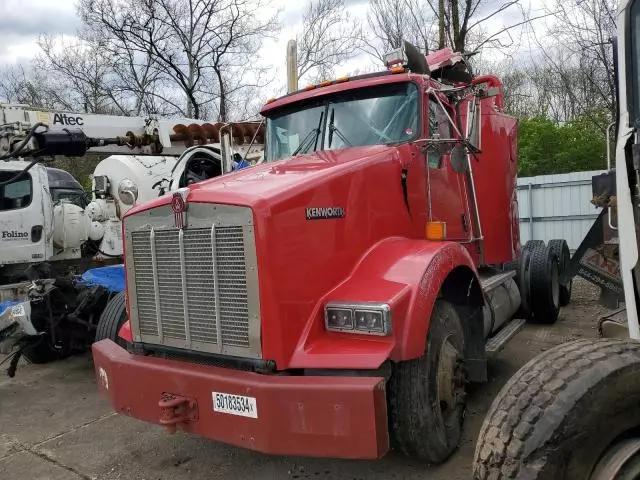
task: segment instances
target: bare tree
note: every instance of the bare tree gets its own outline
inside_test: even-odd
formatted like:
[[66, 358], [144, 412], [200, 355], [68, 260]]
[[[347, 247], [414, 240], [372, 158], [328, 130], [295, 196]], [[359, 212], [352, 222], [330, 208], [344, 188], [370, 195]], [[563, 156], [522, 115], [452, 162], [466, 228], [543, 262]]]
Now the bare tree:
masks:
[[[578, 97], [582, 92], [590, 98], [584, 100], [590, 103], [590, 107], [604, 107], [614, 115], [615, 105], [615, 87], [613, 51], [610, 39], [616, 36], [616, 16], [617, 2], [613, 0], [568, 0], [557, 2], [554, 7], [557, 20], [550, 33], [553, 39], [553, 46], [546, 45], [542, 51], [545, 55], [548, 65], [556, 74], [563, 78], [569, 96]], [[567, 78], [566, 67], [580, 72], [577, 78]]]
[[493, 47], [505, 48], [516, 43], [514, 32], [521, 31], [526, 24], [550, 13], [528, 18], [520, 0], [505, 0], [498, 2], [491, 0], [371, 0], [368, 16], [368, 22], [371, 33], [367, 43], [369, 52], [380, 59], [383, 51], [398, 47], [403, 39], [413, 43], [426, 53], [438, 49], [449, 47], [457, 51], [468, 53], [476, 53], [484, 48]]
[[436, 39], [438, 19], [431, 8], [424, 1], [416, 0], [371, 0], [367, 20], [371, 34], [369, 38], [365, 38], [366, 45], [365, 50], [377, 58], [382, 59], [384, 53], [401, 45], [402, 40], [406, 40], [420, 48], [424, 53], [428, 52]]
[[48, 91], [63, 108], [71, 110], [81, 110], [91, 113], [126, 113], [122, 106], [110, 93], [107, 84], [107, 79], [111, 71], [111, 66], [109, 60], [102, 52], [103, 44], [100, 40], [83, 38], [69, 39], [62, 36], [41, 35], [38, 41], [41, 51], [36, 57], [34, 61], [35, 68], [48, 73], [51, 79], [55, 81], [57, 87]]
[[331, 77], [335, 66], [353, 57], [361, 46], [362, 32], [361, 26], [351, 17], [346, 9], [344, 0], [310, 0], [303, 14], [303, 25], [297, 41], [298, 47], [298, 79], [307, 76], [313, 76], [314, 80], [325, 79]]
[[[208, 77], [213, 74], [217, 80], [218, 113], [223, 121], [227, 115], [227, 103], [223, 67], [227, 66], [228, 57], [248, 61], [249, 56], [256, 51], [261, 38], [275, 31], [277, 27], [276, 16], [262, 16], [267, 0], [192, 0], [188, 2], [177, 0], [80, 0], [79, 11], [84, 21], [91, 27], [101, 29], [110, 41], [128, 49], [134, 58], [146, 58], [152, 61], [155, 72], [183, 93], [184, 99], [183, 107], [174, 104], [184, 115], [201, 118], [203, 105], [211, 102], [213, 92]], [[172, 100], [164, 95], [154, 92], [162, 101], [172, 104]]]
[[50, 109], [56, 108], [55, 95], [52, 95], [46, 77], [31, 68], [20, 65], [5, 66], [0, 71], [0, 100], [11, 103], [27, 104], [36, 107]]
[[437, 8], [433, 0], [427, 0], [433, 12], [440, 18], [439, 31], [439, 48], [450, 47], [455, 51], [464, 52], [473, 52], [492, 42], [499, 42], [502, 35], [526, 22], [523, 14], [509, 25], [498, 28], [496, 32], [490, 33], [486, 31], [481, 31], [488, 21], [500, 16], [509, 10], [517, 9], [520, 5], [520, 0], [507, 0], [499, 3], [489, 0], [439, 0]]

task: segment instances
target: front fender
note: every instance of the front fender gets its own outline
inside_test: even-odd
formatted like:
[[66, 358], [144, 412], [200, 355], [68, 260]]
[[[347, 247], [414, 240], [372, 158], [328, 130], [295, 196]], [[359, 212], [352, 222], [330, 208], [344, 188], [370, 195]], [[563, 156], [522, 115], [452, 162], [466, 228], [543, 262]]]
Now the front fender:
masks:
[[[476, 270], [468, 251], [457, 243], [398, 238], [388, 238], [378, 243], [365, 254], [348, 277], [319, 301], [303, 333], [291, 359], [290, 368], [330, 368], [375, 369], [388, 359], [399, 361], [420, 357], [424, 351], [431, 312], [447, 278], [455, 271], [465, 270], [467, 278], [478, 280]], [[327, 332], [324, 326], [324, 305], [331, 301], [388, 303], [391, 307], [392, 331], [390, 336], [380, 337], [349, 333]]]

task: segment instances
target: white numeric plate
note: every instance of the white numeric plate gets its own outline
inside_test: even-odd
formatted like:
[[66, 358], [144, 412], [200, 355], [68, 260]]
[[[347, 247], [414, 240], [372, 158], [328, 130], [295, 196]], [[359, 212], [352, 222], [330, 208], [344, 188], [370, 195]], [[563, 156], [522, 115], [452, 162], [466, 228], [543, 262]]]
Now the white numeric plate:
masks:
[[256, 398], [225, 393], [217, 392], [212, 392], [213, 410], [217, 412], [252, 418], [258, 418], [257, 405]]

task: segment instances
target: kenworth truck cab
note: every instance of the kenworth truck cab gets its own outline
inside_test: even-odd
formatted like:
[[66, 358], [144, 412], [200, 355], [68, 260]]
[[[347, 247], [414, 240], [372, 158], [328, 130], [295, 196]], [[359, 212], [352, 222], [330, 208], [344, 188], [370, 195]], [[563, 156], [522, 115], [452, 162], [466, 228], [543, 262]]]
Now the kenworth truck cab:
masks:
[[119, 342], [104, 339], [92, 345], [98, 387], [121, 414], [262, 452], [291, 455], [378, 458], [392, 447], [429, 462], [442, 462], [455, 450], [461, 435], [467, 381], [486, 382], [486, 359], [521, 327], [525, 319], [554, 322], [559, 310], [558, 256], [541, 242], [520, 249], [516, 192], [516, 120], [503, 112], [502, 84], [495, 76], [472, 77], [462, 56], [446, 49], [424, 57], [408, 44], [388, 55], [386, 72], [324, 82], [268, 102], [260, 112], [266, 117], [265, 163], [197, 184], [132, 208], [123, 220], [128, 319], [120, 329]]

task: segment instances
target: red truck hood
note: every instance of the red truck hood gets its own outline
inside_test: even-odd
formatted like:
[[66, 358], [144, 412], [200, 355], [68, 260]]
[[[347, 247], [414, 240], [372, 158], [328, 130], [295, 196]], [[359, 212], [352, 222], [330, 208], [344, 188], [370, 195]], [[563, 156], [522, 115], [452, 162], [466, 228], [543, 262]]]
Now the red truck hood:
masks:
[[[381, 145], [354, 147], [332, 151], [320, 151], [244, 169], [190, 186], [187, 202], [206, 202], [248, 206], [258, 210], [265, 207], [265, 200], [282, 199], [297, 195], [304, 190], [335, 175], [341, 175], [354, 169], [361, 168], [363, 164], [370, 164], [389, 160], [390, 156], [399, 161], [398, 148]], [[146, 210], [169, 204], [171, 200], [170, 194], [139, 205], [128, 211], [127, 216]]]

